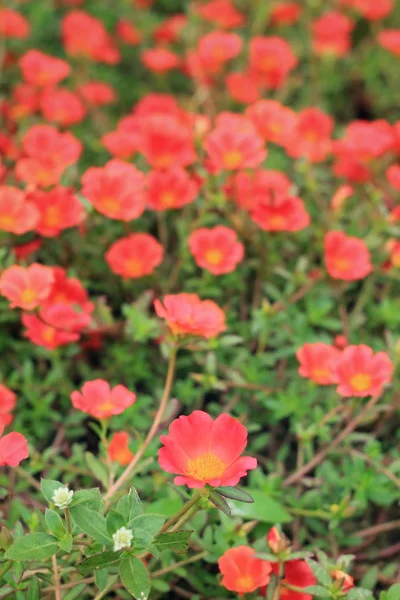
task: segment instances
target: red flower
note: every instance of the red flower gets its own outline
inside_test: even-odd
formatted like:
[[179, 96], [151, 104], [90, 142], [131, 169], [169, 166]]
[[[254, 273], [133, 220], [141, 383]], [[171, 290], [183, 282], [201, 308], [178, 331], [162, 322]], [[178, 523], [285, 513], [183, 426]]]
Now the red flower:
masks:
[[116, 101], [116, 94], [113, 88], [107, 83], [100, 81], [90, 81], [92, 82], [84, 83], [77, 88], [77, 91], [82, 97], [88, 106], [101, 106], [110, 104]]
[[215, 275], [220, 275], [234, 271], [238, 263], [243, 260], [244, 252], [243, 244], [239, 243], [235, 231], [224, 226], [217, 226], [211, 229], [203, 228], [198, 229], [191, 234], [189, 238], [189, 244], [190, 250], [195, 259], [197, 265], [202, 268], [206, 269]]
[[187, 27], [188, 20], [185, 14], [175, 14], [167, 19], [153, 31], [153, 38], [159, 43], [170, 43], [174, 42], [178, 40], [182, 31]]
[[386, 174], [387, 178], [389, 182], [395, 189], [400, 191], [400, 165], [393, 165], [387, 169]]
[[302, 12], [301, 6], [295, 2], [282, 2], [272, 7], [270, 16], [272, 25], [291, 25], [297, 22]]
[[354, 23], [346, 16], [336, 11], [329, 11], [312, 23], [313, 41], [313, 46], [317, 54], [324, 55], [344, 56], [349, 53], [351, 46], [351, 33], [354, 28]]
[[75, 278], [68, 278], [65, 270], [60, 267], [53, 267], [54, 283], [52, 287], [51, 292], [44, 306], [61, 304], [76, 308], [88, 314], [92, 313], [94, 309], [94, 304], [89, 301], [87, 292], [80, 281]]
[[379, 32], [378, 37], [379, 44], [384, 48], [391, 52], [397, 56], [400, 56], [400, 29], [387, 29]]
[[142, 52], [141, 57], [143, 63], [150, 71], [157, 73], [164, 73], [170, 70], [178, 68], [180, 65], [180, 58], [175, 53], [164, 47], [159, 47], [157, 48], [149, 49]]
[[[390, 254], [390, 262], [389, 266], [400, 268], [400, 241], [394, 240], [389, 240], [386, 245], [387, 250]], [[393, 217], [391, 220], [392, 220], [393, 223]]]
[[131, 278], [134, 279], [143, 277], [152, 273], [162, 262], [164, 254], [164, 249], [152, 235], [145, 233], [135, 233], [114, 242], [107, 252], [105, 257], [108, 264], [113, 272], [127, 279]]
[[250, 41], [249, 53], [250, 69], [254, 74], [260, 84], [268, 88], [280, 88], [284, 84], [289, 73], [297, 66], [298, 58], [294, 55], [290, 46], [283, 38], [276, 36], [267, 37], [257, 36]]
[[173, 167], [165, 171], [151, 171], [147, 177], [147, 200], [150, 208], [157, 211], [162, 211], [170, 209], [177, 209], [193, 202], [198, 194], [199, 186], [197, 182], [181, 167]]
[[310, 222], [310, 218], [301, 199], [297, 197], [284, 194], [271, 195], [253, 204], [250, 210], [252, 220], [262, 229], [266, 231], [299, 231], [308, 226]]
[[31, 84], [23, 83], [19, 83], [13, 89], [11, 105], [9, 108], [9, 117], [15, 121], [19, 121], [36, 112], [39, 108], [41, 91]]
[[205, 35], [200, 39], [197, 52], [200, 61], [207, 73], [214, 74], [219, 73], [225, 63], [239, 55], [243, 46], [243, 42], [240, 36], [234, 33], [220, 32], [216, 30]]
[[119, 39], [126, 44], [132, 46], [138, 45], [142, 39], [142, 34], [136, 27], [133, 23], [126, 19], [120, 19], [116, 25], [116, 33]]
[[338, 384], [337, 393], [346, 397], [351, 396], [362, 397], [379, 395], [383, 392], [383, 387], [391, 382], [393, 371], [393, 365], [386, 352], [379, 352], [374, 354], [372, 349], [365, 345], [351, 345], [344, 349], [336, 365], [336, 380]]
[[38, 239], [35, 239], [30, 242], [25, 243], [14, 246], [13, 249], [15, 255], [17, 259], [24, 259], [28, 257], [33, 253], [39, 250], [43, 244], [42, 240]]
[[113, 415], [117, 415], [122, 413], [136, 401], [136, 395], [129, 391], [124, 385], [118, 385], [111, 389], [109, 383], [101, 379], [97, 379], [85, 383], [82, 387], [82, 392], [76, 391], [72, 392], [71, 397], [72, 404], [75, 408], [88, 414], [97, 419], [105, 419]]
[[250, 73], [236, 72], [234, 73], [228, 74], [225, 80], [228, 91], [233, 99], [244, 104], [250, 104], [258, 100], [260, 96], [260, 90]]
[[0, 429], [6, 426], [11, 423], [12, 419], [11, 411], [15, 408], [16, 402], [16, 396], [14, 392], [13, 392], [3, 384], [0, 384]]
[[320, 385], [329, 385], [336, 382], [335, 373], [335, 366], [341, 354], [337, 348], [328, 344], [319, 342], [315, 343], [306, 343], [295, 353], [300, 364], [299, 373], [302, 377], [308, 378]]
[[154, 169], [162, 170], [177, 166], [185, 167], [192, 164], [196, 159], [193, 141], [193, 134], [187, 126], [183, 124], [180, 118], [172, 114], [164, 114], [156, 113], [152, 115], [147, 115], [140, 119], [139, 140], [139, 145], [140, 151], [145, 157], [150, 166]]
[[285, 145], [288, 137], [294, 127], [297, 117], [293, 110], [274, 100], [260, 100], [246, 110], [246, 115], [252, 121], [258, 132], [265, 141], [269, 141], [279, 145]]
[[239, 546], [227, 550], [218, 560], [219, 569], [223, 577], [221, 583], [221, 585], [230, 591], [236, 592], [241, 596], [245, 594], [253, 592], [259, 588], [268, 584], [270, 580], [270, 575], [272, 568], [270, 563], [255, 556], [256, 552], [254, 549], [246, 546]]
[[212, 0], [202, 5], [196, 6], [196, 13], [202, 17], [203, 19], [211, 22], [217, 26], [225, 29], [229, 29], [241, 27], [245, 21], [243, 14], [237, 10], [230, 0]]
[[73, 10], [66, 15], [62, 22], [62, 33], [65, 50], [69, 55], [82, 58], [114, 65], [119, 61], [120, 57], [119, 53], [101, 21], [84, 11], [80, 10]]
[[159, 437], [163, 446], [158, 452], [160, 467], [170, 473], [178, 474], [173, 481], [177, 485], [186, 485], [190, 488], [203, 488], [207, 484], [213, 487], [236, 485], [242, 477], [246, 476], [248, 471], [256, 468], [257, 460], [247, 456], [241, 456], [247, 444], [247, 430], [238, 420], [226, 414], [220, 415], [215, 421], [205, 412], [197, 410], [186, 416], [182, 416], [172, 422], [169, 428], [169, 434]]
[[279, 198], [289, 196], [292, 184], [285, 174], [281, 171], [261, 169], [258, 169], [251, 174], [243, 171], [236, 174], [232, 182], [232, 187], [231, 191], [237, 204], [241, 207], [251, 211], [257, 207], [261, 203], [271, 201], [275, 198]]
[[362, 279], [368, 275], [372, 270], [372, 266], [370, 260], [370, 254], [368, 249], [364, 242], [359, 238], [347, 236], [343, 231], [333, 231], [325, 234], [325, 260], [328, 273], [332, 278], [347, 281], [354, 281]]
[[63, 89], [50, 89], [45, 91], [41, 99], [40, 106], [43, 117], [48, 121], [54, 122], [63, 127], [67, 127], [80, 122], [85, 118], [86, 111], [79, 97], [74, 93], [69, 90]]
[[330, 151], [331, 147], [331, 136], [334, 124], [332, 118], [328, 116], [317, 108], [309, 108], [303, 110], [297, 117], [293, 128], [287, 138], [285, 146], [289, 156], [296, 158], [302, 157], [314, 163], [322, 162]]
[[10, 301], [10, 308], [19, 307], [28, 310], [32, 310], [44, 302], [49, 297], [54, 280], [53, 270], [49, 267], [41, 265], [37, 263], [34, 263], [26, 268], [16, 265], [11, 266], [4, 271], [0, 278], [0, 293]]
[[331, 206], [334, 211], [340, 211], [345, 201], [353, 195], [354, 191], [352, 187], [348, 185], [341, 185], [337, 190], [332, 197], [331, 202]]
[[38, 87], [51, 86], [56, 84], [66, 78], [70, 74], [71, 68], [67, 62], [61, 59], [45, 54], [39, 50], [31, 49], [26, 52], [19, 61], [20, 66], [24, 80], [28, 83]]
[[103, 167], [90, 167], [82, 177], [82, 193], [95, 207], [102, 214], [113, 219], [127, 221], [138, 218], [145, 209], [144, 175], [134, 166], [115, 159], [110, 161]]
[[121, 431], [114, 434], [111, 439], [107, 449], [108, 456], [112, 462], [118, 462], [120, 466], [125, 466], [129, 464], [134, 457], [133, 453], [129, 450], [129, 435], [125, 432]]
[[342, 591], [346, 594], [354, 587], [354, 581], [353, 577], [341, 570], [337, 569], [334, 570], [330, 572], [330, 574], [335, 581], [341, 582], [341, 587]]
[[17, 188], [9, 186], [0, 186], [0, 230], [9, 232], [20, 235], [33, 230], [37, 224], [39, 219], [39, 214], [35, 206], [32, 202], [26, 200], [26, 194]]
[[381, 0], [378, 2], [375, 0], [342, 0], [342, 5], [351, 7], [356, 9], [365, 18], [369, 20], [379, 20], [384, 18], [389, 15], [392, 11], [394, 7], [393, 0]]
[[155, 300], [154, 304], [157, 315], [166, 320], [173, 334], [178, 335], [191, 335], [209, 338], [215, 337], [226, 330], [225, 318], [225, 314], [221, 308], [211, 300], [202, 300], [195, 294], [179, 293], [181, 294], [169, 295], [165, 296], [162, 304], [159, 300]]
[[58, 186], [49, 191], [37, 191], [31, 194], [29, 197], [36, 209], [39, 216], [35, 229], [40, 235], [47, 237], [56, 237], [65, 229], [76, 226], [83, 221], [85, 214], [82, 204], [74, 194], [72, 189]]
[[20, 433], [13, 432], [1, 437], [4, 429], [4, 427], [0, 424], [0, 467], [3, 466], [17, 467], [22, 460], [26, 459], [29, 455], [29, 451], [26, 438]]
[[24, 336], [36, 345], [44, 347], [49, 350], [52, 350], [60, 346], [69, 344], [79, 340], [79, 333], [63, 331], [44, 322], [38, 317], [36, 315], [28, 314], [24, 314], [22, 317], [22, 323], [27, 328], [24, 333]]
[[[305, 560], [297, 560], [291, 560], [284, 563], [284, 577], [281, 581], [287, 584], [296, 587], [306, 588], [306, 587], [317, 584], [317, 581], [313, 574], [312, 570]], [[281, 594], [282, 600], [312, 600], [313, 596], [308, 593], [296, 592], [283, 587]], [[279, 567], [277, 563], [272, 563], [272, 570], [277, 575]]]
[[119, 122], [116, 130], [108, 133], [102, 137], [102, 142], [109, 152], [118, 158], [129, 160], [139, 149], [140, 142], [139, 133], [139, 124], [136, 116], [131, 115], [124, 118]]
[[0, 35], [4, 38], [10, 38], [23, 39], [27, 38], [30, 32], [29, 22], [18, 12], [10, 8], [0, 8]]
[[210, 133], [205, 138], [204, 146], [212, 163], [212, 167], [218, 171], [225, 170], [232, 171], [247, 168], [256, 168], [265, 160], [267, 153], [264, 147], [263, 141], [252, 128], [244, 129], [234, 128], [227, 125], [219, 125]]

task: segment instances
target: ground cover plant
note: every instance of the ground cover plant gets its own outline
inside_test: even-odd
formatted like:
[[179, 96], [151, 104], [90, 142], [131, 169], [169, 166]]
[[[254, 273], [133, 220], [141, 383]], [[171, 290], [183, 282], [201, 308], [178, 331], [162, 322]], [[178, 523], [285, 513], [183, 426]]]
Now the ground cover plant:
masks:
[[400, 600], [400, 439], [399, 432], [400, 394], [400, 269], [400, 7], [396, 0], [113, 0], [11, 0], [0, 3], [0, 320], [0, 597], [18, 600], [236, 598], [278, 600]]

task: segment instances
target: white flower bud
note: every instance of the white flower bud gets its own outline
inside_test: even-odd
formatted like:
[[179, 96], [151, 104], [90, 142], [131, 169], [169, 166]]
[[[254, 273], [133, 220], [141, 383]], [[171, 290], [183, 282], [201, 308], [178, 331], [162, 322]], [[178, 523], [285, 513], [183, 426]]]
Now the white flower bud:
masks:
[[70, 504], [74, 494], [74, 490], [70, 490], [66, 487], [59, 487], [53, 492], [52, 500], [56, 507], [60, 509], [66, 509]]
[[131, 546], [132, 541], [133, 537], [133, 531], [124, 527], [122, 527], [115, 532], [112, 537], [114, 544], [114, 551], [118, 551]]

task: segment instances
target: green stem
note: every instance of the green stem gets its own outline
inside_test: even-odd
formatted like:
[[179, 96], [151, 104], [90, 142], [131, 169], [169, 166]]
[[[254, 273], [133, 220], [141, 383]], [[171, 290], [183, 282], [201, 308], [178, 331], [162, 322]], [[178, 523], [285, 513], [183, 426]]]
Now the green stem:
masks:
[[201, 497], [197, 491], [193, 496], [182, 508], [182, 509], [167, 521], [164, 525], [160, 531], [160, 533], [167, 531], [188, 512], [191, 508], [197, 504]]
[[179, 568], [198, 561], [205, 557], [210, 553], [207, 551], [203, 551], [187, 559], [173, 564], [168, 567], [152, 572], [150, 577], [155, 578], [160, 577], [173, 571]]

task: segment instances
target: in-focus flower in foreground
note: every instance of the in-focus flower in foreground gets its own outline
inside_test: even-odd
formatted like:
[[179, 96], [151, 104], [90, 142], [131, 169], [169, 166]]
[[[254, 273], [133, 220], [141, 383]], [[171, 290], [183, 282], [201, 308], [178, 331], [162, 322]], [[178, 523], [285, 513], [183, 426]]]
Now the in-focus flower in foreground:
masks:
[[48, 299], [54, 280], [54, 276], [52, 268], [34, 263], [26, 268], [16, 265], [11, 266], [3, 272], [0, 278], [0, 294], [6, 297], [10, 302], [10, 308], [19, 307], [28, 310], [32, 310]]
[[267, 561], [255, 557], [256, 551], [248, 546], [240, 546], [228, 550], [219, 558], [218, 563], [219, 569], [223, 577], [221, 582], [222, 586], [231, 591], [237, 592], [241, 596], [246, 593], [250, 593], [268, 584], [270, 580], [270, 574], [272, 570], [271, 564]]
[[74, 407], [98, 419], [104, 419], [114, 415], [123, 413], [125, 409], [134, 404], [137, 396], [122, 385], [118, 385], [111, 389], [109, 383], [101, 379], [98, 379], [84, 383], [81, 392], [75, 390], [71, 395], [72, 403]]
[[306, 343], [297, 351], [296, 356], [300, 363], [299, 374], [303, 377], [308, 378], [320, 385], [329, 385], [336, 382], [335, 373], [335, 366], [340, 356], [340, 351], [333, 346], [320, 342], [314, 343]]
[[74, 495], [74, 491], [68, 489], [68, 487], [61, 486], [55, 490], [53, 495], [52, 500], [55, 506], [60, 509], [65, 509], [69, 506], [72, 501]]
[[224, 311], [215, 303], [211, 300], [202, 300], [195, 294], [179, 293], [181, 294], [170, 295], [164, 296], [163, 303], [159, 300], [155, 300], [154, 304], [157, 315], [167, 321], [169, 327], [173, 334], [181, 336], [188, 335], [210, 338], [214, 337], [226, 330], [225, 315]]
[[190, 488], [203, 488], [207, 484], [213, 487], [236, 485], [242, 477], [246, 476], [248, 471], [257, 468], [257, 459], [247, 456], [240, 456], [247, 444], [247, 430], [238, 420], [226, 414], [220, 415], [215, 421], [205, 412], [197, 410], [188, 416], [182, 416], [172, 422], [170, 426], [168, 435], [161, 436], [162, 447], [159, 452], [159, 461], [161, 468], [170, 473], [176, 474], [174, 481], [176, 485], [186, 485]]
[[2, 437], [4, 426], [0, 423], [0, 467], [4, 466], [17, 467], [22, 460], [26, 459], [29, 455], [29, 451], [26, 438], [21, 434], [17, 432], [11, 432]]
[[369, 346], [363, 345], [350, 345], [342, 353], [339, 360], [336, 365], [336, 380], [338, 384], [337, 393], [346, 397], [350, 396], [363, 397], [380, 395], [385, 385], [391, 382], [393, 371], [393, 365], [386, 352], [379, 352], [375, 354]]

